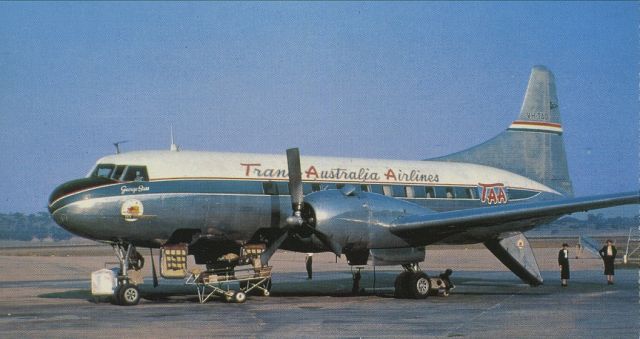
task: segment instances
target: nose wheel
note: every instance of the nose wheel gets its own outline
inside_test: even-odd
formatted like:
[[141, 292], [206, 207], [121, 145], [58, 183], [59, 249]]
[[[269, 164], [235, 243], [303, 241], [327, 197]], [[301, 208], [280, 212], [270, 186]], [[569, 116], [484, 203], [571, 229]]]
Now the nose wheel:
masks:
[[140, 300], [140, 294], [139, 290], [136, 285], [128, 284], [120, 286], [116, 289], [115, 293], [116, 297], [116, 303], [120, 305], [127, 306], [133, 306], [138, 304]]

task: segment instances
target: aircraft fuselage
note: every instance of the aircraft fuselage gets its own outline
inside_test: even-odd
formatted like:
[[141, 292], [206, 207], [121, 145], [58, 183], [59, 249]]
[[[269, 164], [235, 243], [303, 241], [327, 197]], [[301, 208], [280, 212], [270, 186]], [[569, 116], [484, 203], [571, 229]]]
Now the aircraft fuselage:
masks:
[[[170, 240], [178, 230], [190, 230], [213, 239], [247, 242], [261, 229], [283, 229], [291, 212], [286, 159], [277, 155], [195, 152], [144, 151], [119, 154], [101, 158], [86, 179], [62, 185], [52, 193], [49, 207], [55, 221], [72, 232], [92, 239], [104, 241], [126, 241], [140, 246], [158, 247]], [[363, 223], [374, 206], [364, 206], [352, 197], [345, 196], [345, 200], [334, 206], [350, 206], [344, 210], [350, 215], [339, 216], [341, 230], [331, 230], [340, 244], [358, 248], [393, 248], [410, 246], [406, 241], [388, 233], [388, 224], [396, 217], [413, 213], [424, 213], [425, 209], [436, 212], [555, 199], [562, 196], [552, 189], [529, 179], [503, 170], [480, 165], [431, 161], [409, 161], [338, 158], [304, 157], [302, 161], [302, 177], [306, 199], [313, 201], [318, 192], [350, 186], [354, 191], [367, 196], [367, 205], [384, 205], [385, 213]], [[482, 233], [470, 237], [459, 234], [449, 239], [442, 237], [439, 242], [460, 243], [482, 241]], [[311, 251], [327, 250], [318, 240], [310, 236]], [[356, 221], [344, 227], [350, 217]]]

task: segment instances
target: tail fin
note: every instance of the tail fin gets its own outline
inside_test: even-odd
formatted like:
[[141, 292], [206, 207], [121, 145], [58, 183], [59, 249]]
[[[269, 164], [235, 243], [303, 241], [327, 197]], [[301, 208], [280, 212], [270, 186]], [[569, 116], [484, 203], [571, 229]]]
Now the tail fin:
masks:
[[552, 73], [545, 66], [534, 66], [530, 76], [520, 115], [517, 120], [512, 123], [509, 128], [497, 136], [481, 144], [466, 150], [431, 160], [474, 163], [500, 168], [530, 178], [556, 190], [566, 196], [573, 196], [572, 184], [569, 176], [564, 145], [554, 77]]

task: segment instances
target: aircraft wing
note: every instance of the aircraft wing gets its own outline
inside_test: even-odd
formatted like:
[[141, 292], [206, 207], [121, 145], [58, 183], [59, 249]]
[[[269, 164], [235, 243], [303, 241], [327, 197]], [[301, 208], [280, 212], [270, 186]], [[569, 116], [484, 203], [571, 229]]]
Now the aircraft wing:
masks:
[[541, 202], [479, 208], [401, 217], [393, 223], [390, 231], [394, 234], [408, 240], [415, 245], [424, 245], [436, 242], [448, 236], [478, 228], [492, 226], [504, 226], [504, 230], [518, 230], [552, 220], [560, 216], [577, 212], [622, 205], [640, 203], [640, 194], [636, 192], [622, 193], [547, 201]]

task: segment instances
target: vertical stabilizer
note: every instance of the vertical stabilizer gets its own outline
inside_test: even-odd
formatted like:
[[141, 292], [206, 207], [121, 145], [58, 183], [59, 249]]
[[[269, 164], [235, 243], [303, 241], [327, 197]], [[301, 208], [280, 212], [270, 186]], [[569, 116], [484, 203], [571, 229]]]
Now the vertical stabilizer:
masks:
[[546, 185], [567, 196], [573, 196], [572, 184], [569, 176], [562, 134], [563, 134], [554, 77], [552, 73], [544, 66], [535, 66], [532, 70], [519, 117], [504, 132], [484, 143], [466, 150], [431, 160], [462, 162], [480, 164], [504, 169], [532, 179]]

